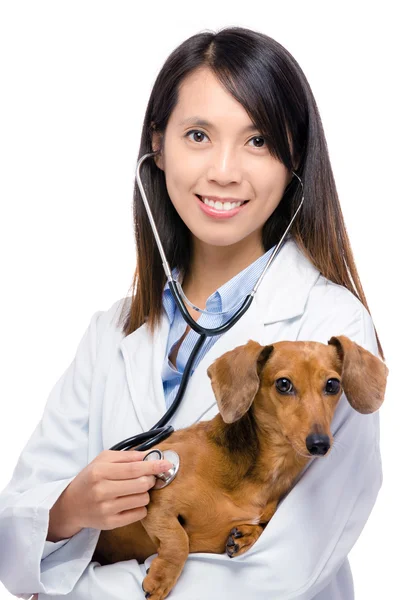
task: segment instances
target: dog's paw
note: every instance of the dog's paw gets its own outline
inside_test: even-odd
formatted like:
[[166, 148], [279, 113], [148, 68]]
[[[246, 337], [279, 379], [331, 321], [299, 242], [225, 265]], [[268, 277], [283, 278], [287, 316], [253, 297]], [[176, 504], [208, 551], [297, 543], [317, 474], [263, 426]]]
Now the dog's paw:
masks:
[[[170, 559], [161, 558], [159, 551], [159, 554], [150, 565], [150, 569], [147, 569], [146, 576], [143, 580], [142, 584], [142, 588], [146, 598], [150, 598], [150, 600], [164, 600], [170, 593], [181, 573], [184, 565], [184, 560], [179, 564], [175, 559], [173, 563]], [[176, 550], [174, 547], [174, 553], [173, 558], [176, 558]]]
[[146, 570], [146, 576], [143, 580], [142, 589], [146, 598], [150, 598], [150, 600], [164, 600], [169, 593], [173, 586], [166, 583], [166, 577], [159, 578], [149, 575], [149, 569]]
[[237, 556], [239, 556], [248, 550], [256, 541], [260, 536], [263, 530], [263, 527], [259, 525], [243, 525], [234, 528], [230, 531], [226, 546], [226, 552], [230, 558]]
[[145, 595], [145, 598], [150, 598], [150, 600], [164, 600], [168, 594], [170, 590], [167, 586], [162, 585], [161, 581], [156, 581], [148, 575], [144, 579], [142, 585], [142, 589]]

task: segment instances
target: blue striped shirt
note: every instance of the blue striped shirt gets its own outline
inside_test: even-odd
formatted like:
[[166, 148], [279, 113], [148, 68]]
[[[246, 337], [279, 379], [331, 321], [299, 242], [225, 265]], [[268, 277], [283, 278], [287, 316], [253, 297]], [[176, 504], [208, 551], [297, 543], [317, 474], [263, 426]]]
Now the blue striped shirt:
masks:
[[[171, 405], [177, 393], [185, 366], [198, 338], [199, 334], [190, 329], [179, 349], [176, 360], [177, 369], [170, 363], [169, 356], [173, 347], [181, 338], [186, 329], [187, 324], [176, 307], [176, 303], [166, 281], [163, 294], [163, 306], [167, 314], [170, 324], [166, 353], [162, 369], [162, 379], [167, 409]], [[226, 322], [236, 311], [240, 307], [236, 305], [250, 293], [275, 247], [275, 245], [246, 268], [224, 284], [206, 300], [206, 311], [221, 312], [233, 308], [223, 315], [210, 315], [202, 313], [197, 321], [201, 325], [209, 328], [218, 326]], [[192, 373], [206, 353], [223, 334], [207, 338], [193, 364]], [[172, 272], [173, 279], [181, 282], [179, 271], [176, 267]]]

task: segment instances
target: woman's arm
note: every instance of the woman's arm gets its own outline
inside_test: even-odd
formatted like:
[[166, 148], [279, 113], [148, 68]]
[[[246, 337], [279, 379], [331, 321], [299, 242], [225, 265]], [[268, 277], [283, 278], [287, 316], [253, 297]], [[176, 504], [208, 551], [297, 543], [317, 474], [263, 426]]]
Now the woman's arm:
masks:
[[10, 592], [17, 595], [41, 592], [63, 594], [71, 590], [90, 560], [100, 532], [92, 529], [83, 529], [71, 538], [57, 542], [46, 541], [49, 523], [49, 511], [78, 472], [88, 464], [88, 433], [90, 389], [96, 356], [97, 341], [102, 311], [98, 311], [92, 317], [90, 323], [79, 344], [73, 361], [52, 389], [46, 404], [42, 418], [22, 452], [13, 473], [12, 479], [0, 495], [0, 579]]
[[[99, 311], [94, 314], [79, 344], [72, 362], [52, 389], [46, 404], [42, 418], [20, 455], [11, 480], [0, 496], [0, 580], [10, 593], [25, 599], [44, 600], [48, 598], [95, 598], [124, 598], [126, 593], [137, 600], [145, 598], [141, 586], [145, 572], [135, 559], [103, 567], [91, 561], [101, 530], [84, 528], [70, 538], [55, 542], [46, 540], [50, 522], [50, 511], [69, 484], [88, 463], [89, 431], [89, 402], [95, 364], [99, 349], [99, 340], [118, 308], [119, 300], [107, 311]], [[90, 593], [89, 589], [96, 590], [96, 595]]]

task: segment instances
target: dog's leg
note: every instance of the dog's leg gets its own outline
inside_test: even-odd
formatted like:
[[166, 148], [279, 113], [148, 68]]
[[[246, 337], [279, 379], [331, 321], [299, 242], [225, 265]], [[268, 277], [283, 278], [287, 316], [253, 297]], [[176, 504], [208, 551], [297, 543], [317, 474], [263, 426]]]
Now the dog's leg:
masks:
[[230, 531], [226, 545], [226, 552], [230, 558], [243, 554], [253, 546], [262, 533], [268, 522], [275, 512], [277, 506], [278, 500], [274, 500], [267, 505], [264, 512], [261, 516], [261, 523], [255, 525], [245, 524], [241, 524], [234, 528]]
[[160, 522], [159, 518], [150, 520], [150, 514], [144, 520], [143, 524], [146, 530], [152, 538], [159, 540], [158, 555], [151, 564], [147, 575], [143, 581], [143, 590], [146, 594], [145, 597], [151, 600], [164, 600], [174, 586], [181, 573], [189, 553], [189, 539], [187, 533], [181, 525], [177, 517], [164, 515]]

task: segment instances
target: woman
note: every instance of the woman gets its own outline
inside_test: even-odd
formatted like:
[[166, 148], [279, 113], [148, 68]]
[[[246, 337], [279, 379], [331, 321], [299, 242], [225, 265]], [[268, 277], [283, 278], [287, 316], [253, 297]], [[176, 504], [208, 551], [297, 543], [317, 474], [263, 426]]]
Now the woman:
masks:
[[[343, 334], [384, 359], [356, 270], [339, 203], [320, 118], [310, 87], [298, 64], [282, 46], [264, 34], [241, 28], [227, 28], [215, 33], [201, 33], [186, 40], [170, 55], [155, 81], [145, 117], [139, 155], [157, 152], [142, 165], [142, 178], [168, 261], [191, 303], [211, 314], [187, 307], [195, 320], [209, 328], [225, 323], [253, 287], [302, 200], [302, 182], [305, 199], [283, 245], [268, 270], [247, 313], [224, 335], [209, 338], [195, 361], [183, 403], [170, 422], [176, 430], [216, 415], [217, 408], [206, 369], [219, 355], [254, 338], [263, 345], [285, 339], [327, 342], [331, 336]], [[11, 481], [0, 497], [0, 579], [11, 592], [29, 599], [31, 593], [42, 593], [41, 600], [66, 594], [67, 599], [145, 597], [140, 585], [154, 556], [139, 565], [135, 559], [101, 567], [92, 557], [101, 529], [111, 529], [144, 518], [155, 473], [165, 469], [157, 461], [142, 463], [143, 452], [106, 452], [120, 440], [152, 428], [175, 398], [188, 356], [198, 337], [182, 319], [169, 288], [137, 185], [133, 202], [138, 260], [131, 297], [116, 301], [109, 310], [94, 313], [73, 361], [52, 390], [41, 421], [20, 456]], [[347, 556], [362, 531], [375, 502], [382, 480], [379, 440], [379, 414], [361, 415], [352, 410], [343, 394], [333, 421], [334, 448], [326, 459], [312, 461], [279, 507], [255, 546], [236, 561], [225, 555], [191, 554], [170, 599], [205, 599], [226, 597], [228, 586], [237, 598], [349, 600], [355, 596]], [[232, 208], [232, 200], [243, 204]]]

